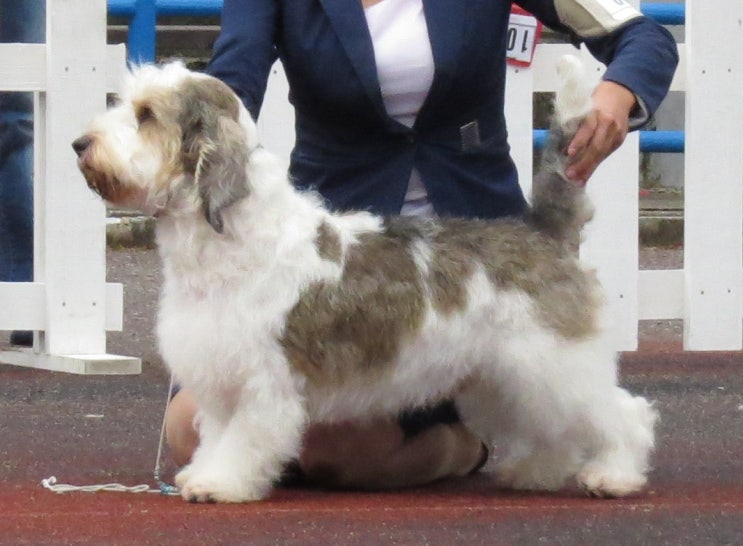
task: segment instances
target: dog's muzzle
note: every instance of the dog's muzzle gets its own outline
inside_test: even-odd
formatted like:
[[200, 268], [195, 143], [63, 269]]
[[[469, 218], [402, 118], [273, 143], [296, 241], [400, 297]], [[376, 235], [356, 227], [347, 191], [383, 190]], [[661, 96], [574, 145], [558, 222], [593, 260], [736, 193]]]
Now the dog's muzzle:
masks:
[[89, 174], [85, 168], [84, 165], [86, 154], [93, 144], [93, 138], [87, 135], [83, 135], [72, 142], [72, 147], [78, 158], [78, 164], [81, 169], [82, 170], [88, 186], [93, 191], [97, 194], [102, 197], [102, 193], [98, 185]]

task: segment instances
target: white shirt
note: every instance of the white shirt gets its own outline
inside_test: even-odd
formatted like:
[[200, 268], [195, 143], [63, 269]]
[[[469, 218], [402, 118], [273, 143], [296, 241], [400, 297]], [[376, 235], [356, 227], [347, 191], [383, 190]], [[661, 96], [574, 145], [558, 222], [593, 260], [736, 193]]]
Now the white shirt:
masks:
[[[379, 83], [385, 107], [389, 116], [408, 127], [412, 127], [430, 89], [434, 73], [434, 62], [425, 17], [421, 0], [384, 0], [365, 9], [366, 18], [372, 40]], [[425, 215], [434, 213], [418, 171], [413, 169], [403, 209], [403, 214]]]

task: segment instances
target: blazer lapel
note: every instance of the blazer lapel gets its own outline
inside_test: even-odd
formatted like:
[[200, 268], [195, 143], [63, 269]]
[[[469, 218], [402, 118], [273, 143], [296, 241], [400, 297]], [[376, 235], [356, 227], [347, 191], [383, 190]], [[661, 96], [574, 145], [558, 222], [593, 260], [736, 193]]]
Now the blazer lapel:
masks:
[[468, 3], [463, 0], [423, 0], [424, 10], [435, 67], [435, 73], [431, 88], [426, 100], [421, 110], [421, 114], [436, 104], [439, 98], [444, 96], [453, 81], [458, 64], [461, 60], [461, 53], [464, 41], [465, 15]]
[[[435, 73], [431, 89], [421, 110], [421, 115], [433, 107], [446, 92], [452, 83], [461, 54], [464, 38], [464, 25], [467, 2], [463, 0], [423, 0], [424, 10], [435, 67]], [[357, 74], [364, 88], [381, 115], [387, 117], [381, 94], [377, 73], [373, 47], [360, 0], [319, 0]]]
[[365, 90], [379, 111], [386, 115], [377, 74], [373, 47], [362, 5], [360, 0], [319, 0], [323, 7], [335, 31]]

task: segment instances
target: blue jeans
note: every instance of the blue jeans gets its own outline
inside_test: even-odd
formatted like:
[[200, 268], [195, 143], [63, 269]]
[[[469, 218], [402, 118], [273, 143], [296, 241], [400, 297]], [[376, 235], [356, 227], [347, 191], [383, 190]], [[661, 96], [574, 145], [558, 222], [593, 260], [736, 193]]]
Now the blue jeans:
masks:
[[29, 281], [33, 279], [33, 182], [32, 175], [33, 153], [33, 122], [30, 115], [22, 112], [5, 111], [0, 113], [0, 281]]
[[[2, 92], [0, 96], [0, 281], [29, 281], [33, 279], [33, 102], [31, 94]], [[0, 0], [0, 42], [19, 42], [42, 43], [45, 36], [45, 0]]]

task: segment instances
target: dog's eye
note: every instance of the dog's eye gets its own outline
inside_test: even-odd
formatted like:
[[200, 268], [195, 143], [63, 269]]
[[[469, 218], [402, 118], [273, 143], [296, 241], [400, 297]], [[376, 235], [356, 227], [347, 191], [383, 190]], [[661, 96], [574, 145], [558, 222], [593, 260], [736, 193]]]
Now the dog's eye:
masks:
[[136, 115], [137, 123], [140, 125], [148, 121], [155, 119], [154, 114], [152, 110], [149, 106], [144, 105], [137, 109]]
[[107, 104], [107, 108], [112, 108], [118, 106], [121, 102], [121, 100], [118, 94], [114, 93], [110, 93], [106, 95]]

